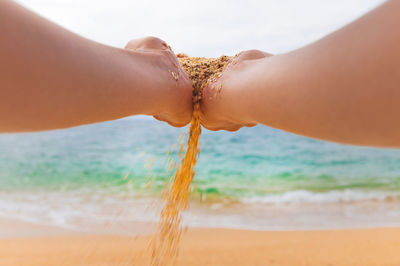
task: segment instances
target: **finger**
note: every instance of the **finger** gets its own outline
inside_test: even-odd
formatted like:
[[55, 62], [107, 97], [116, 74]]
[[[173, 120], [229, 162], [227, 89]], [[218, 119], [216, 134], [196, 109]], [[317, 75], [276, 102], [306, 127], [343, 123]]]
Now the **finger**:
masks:
[[238, 60], [253, 60], [267, 57], [271, 56], [271, 54], [258, 50], [248, 50], [239, 53], [236, 58]]
[[224, 128], [224, 130], [231, 132], [233, 132], [237, 131], [241, 128], [243, 127], [241, 126], [231, 126], [233, 127]]
[[211, 131], [217, 131], [222, 130], [231, 131], [231, 132], [239, 130], [242, 126], [228, 122], [216, 121], [212, 121], [208, 120], [204, 117], [200, 117], [200, 121], [202, 126], [207, 129]]
[[219, 129], [219, 128], [211, 126], [207, 124], [202, 124], [204, 123], [200, 124], [206, 129], [212, 131], [218, 131]]
[[165, 50], [170, 50], [170, 48], [166, 43], [166, 42], [156, 37], [144, 37], [146, 38], [135, 39], [128, 42], [128, 44], [124, 47], [127, 49], [134, 50], [141, 49], [146, 50], [150, 49]]
[[250, 124], [246, 124], [243, 126], [248, 127], [254, 127], [258, 125], [256, 123], [252, 123]]
[[238, 130], [243, 127], [241, 126], [236, 125], [234, 126], [225, 126], [221, 127], [213, 126], [205, 124], [202, 124], [202, 126], [208, 130], [213, 131], [219, 131], [223, 130], [231, 132], [239, 131]]
[[208, 120], [207, 115], [206, 117], [202, 111], [200, 114], [200, 119], [199, 117], [200, 123], [201, 125], [208, 130], [214, 131], [217, 129], [213, 129], [216, 127], [213, 127], [213, 123]]
[[153, 115], [154, 118], [159, 121], [165, 122], [174, 127], [183, 127], [187, 125], [189, 123], [187, 122], [176, 121], [172, 122], [173, 121], [165, 117], [158, 115]]
[[165, 122], [165, 120], [161, 118], [161, 117], [157, 115], [153, 115], [153, 119], [154, 118], [159, 121]]

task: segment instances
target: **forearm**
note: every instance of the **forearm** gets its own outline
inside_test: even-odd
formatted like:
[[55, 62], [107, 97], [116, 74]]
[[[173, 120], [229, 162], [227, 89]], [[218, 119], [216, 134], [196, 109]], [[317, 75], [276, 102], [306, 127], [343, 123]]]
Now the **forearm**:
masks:
[[0, 95], [0, 132], [30, 131], [62, 128], [119, 118], [135, 114], [151, 114], [150, 104], [151, 94], [155, 94], [147, 84], [140, 55], [123, 50], [105, 46], [88, 40], [69, 32], [9, 1], [1, 1], [0, 6], [0, 33], [3, 37], [0, 46], [0, 72], [1, 86]]
[[251, 120], [295, 133], [316, 138], [352, 144], [386, 146], [400, 146], [400, 68], [400, 19], [398, 15], [400, 11], [399, 1], [390, 1], [352, 24], [311, 45], [290, 53], [271, 57], [258, 62], [251, 75], [255, 78], [246, 93], [249, 97], [248, 102], [249, 116]]

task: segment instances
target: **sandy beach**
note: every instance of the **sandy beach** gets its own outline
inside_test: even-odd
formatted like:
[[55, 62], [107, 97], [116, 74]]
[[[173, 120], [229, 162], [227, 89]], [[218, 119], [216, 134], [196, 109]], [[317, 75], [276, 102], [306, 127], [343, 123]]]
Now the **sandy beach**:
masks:
[[[182, 240], [178, 265], [350, 265], [400, 265], [400, 228], [387, 228], [340, 230], [306, 231], [255, 231], [220, 229], [210, 229], [192, 228], [187, 231]], [[134, 237], [103, 235], [90, 235], [72, 231], [10, 220], [2, 222], [0, 233], [0, 265], [133, 265], [147, 265], [147, 255], [145, 251], [150, 236], [144, 235]]]

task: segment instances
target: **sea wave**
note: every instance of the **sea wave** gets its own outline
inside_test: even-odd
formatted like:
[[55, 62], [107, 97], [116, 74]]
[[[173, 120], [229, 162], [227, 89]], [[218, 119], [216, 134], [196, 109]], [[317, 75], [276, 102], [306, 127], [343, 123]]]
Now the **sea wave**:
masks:
[[303, 190], [295, 190], [286, 192], [279, 194], [261, 196], [247, 197], [240, 200], [244, 203], [256, 203], [279, 204], [309, 203], [348, 203], [366, 201], [395, 201], [400, 200], [400, 191], [391, 192], [387, 191], [366, 191], [358, 190], [347, 189], [343, 190], [334, 190], [326, 192], [314, 192]]
[[[218, 197], [210, 204], [203, 201], [191, 200], [191, 205], [184, 218], [185, 225], [197, 227], [209, 227], [236, 228], [256, 230], [296, 230], [393, 226], [400, 226], [400, 191], [365, 191], [348, 189], [325, 192], [314, 192], [303, 190], [297, 190], [269, 196], [240, 198], [235, 202], [223, 201], [224, 197]], [[157, 223], [159, 211], [155, 197], [127, 197], [112, 193], [92, 193], [84, 189], [79, 191], [47, 192], [0, 193], [0, 217], [16, 219], [38, 224], [55, 226], [63, 228], [92, 233], [132, 234], [138, 232], [137, 223]]]

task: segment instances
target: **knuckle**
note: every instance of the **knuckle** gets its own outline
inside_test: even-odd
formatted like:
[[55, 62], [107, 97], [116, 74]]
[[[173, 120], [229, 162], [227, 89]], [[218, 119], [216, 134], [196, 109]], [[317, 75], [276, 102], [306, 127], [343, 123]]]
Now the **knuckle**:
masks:
[[250, 50], [248, 50], [241, 52], [238, 56], [239, 59], [242, 60], [249, 60], [262, 58], [266, 56], [267, 54], [260, 50], [254, 49]]
[[156, 43], [160, 43], [164, 42], [159, 38], [154, 36], [148, 36], [143, 39], [145, 42]]
[[138, 39], [134, 39], [128, 42], [128, 44], [124, 47], [127, 48], [151, 48], [155, 49], [165, 47], [166, 43], [162, 40], [156, 37], [152, 36], [147, 36], [149, 37], [146, 37]]
[[238, 126], [234, 127], [227, 128], [224, 130], [230, 131], [228, 132], [233, 132], [238, 131], [241, 127], [242, 126]]
[[201, 125], [208, 130], [213, 131], [217, 131], [221, 129], [221, 127], [217, 124], [219, 124], [218, 122], [211, 119], [207, 117], [201, 116], [200, 119]]
[[152, 36], [147, 36], [149, 37], [145, 37], [144, 42], [146, 46], [153, 48], [160, 48], [164, 47], [164, 44], [166, 47], [166, 43], [162, 40], [156, 37]]
[[206, 124], [202, 124], [202, 126], [208, 130], [213, 131], [217, 131], [220, 130], [216, 127], [210, 126]]
[[248, 50], [248, 53], [255, 54], [262, 54], [264, 53], [260, 50], [256, 49], [252, 49]]

